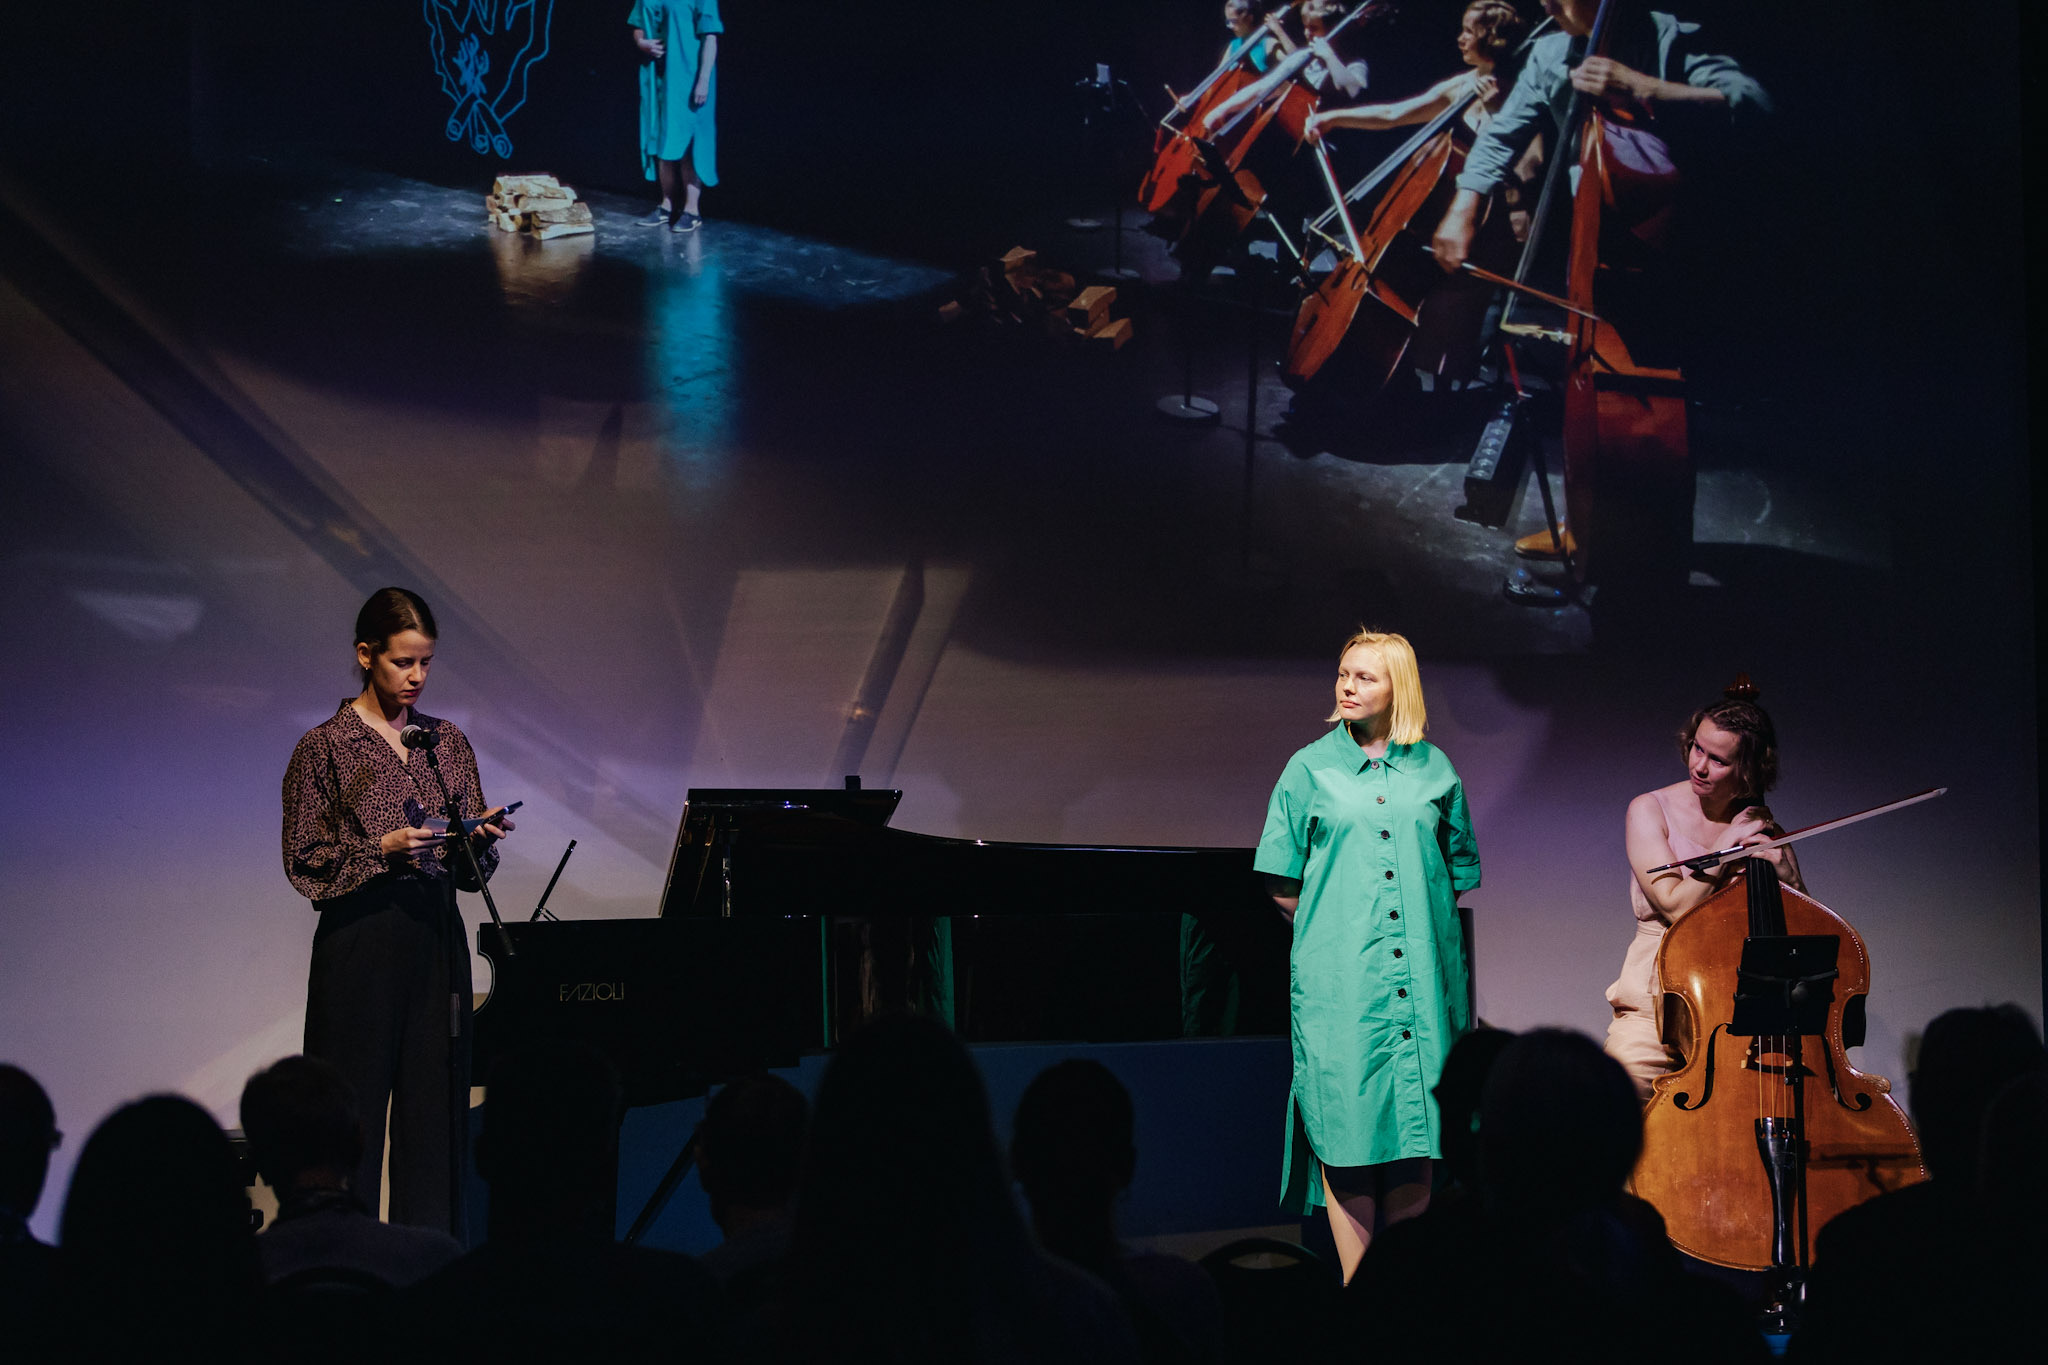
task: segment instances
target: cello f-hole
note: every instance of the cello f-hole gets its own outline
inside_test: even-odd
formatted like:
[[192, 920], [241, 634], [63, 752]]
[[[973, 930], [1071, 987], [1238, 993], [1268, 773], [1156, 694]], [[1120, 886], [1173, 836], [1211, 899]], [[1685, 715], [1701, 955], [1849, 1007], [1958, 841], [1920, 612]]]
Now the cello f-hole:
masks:
[[1676, 1092], [1672, 1097], [1674, 1107], [1685, 1112], [1695, 1112], [1706, 1104], [1712, 1097], [1715, 1072], [1715, 1057], [1717, 1037], [1725, 1025], [1717, 1023], [1709, 1035], [1706, 1046], [1705, 1081], [1699, 1100], [1695, 1103], [1689, 1103], [1691, 1097], [1688, 1092]]

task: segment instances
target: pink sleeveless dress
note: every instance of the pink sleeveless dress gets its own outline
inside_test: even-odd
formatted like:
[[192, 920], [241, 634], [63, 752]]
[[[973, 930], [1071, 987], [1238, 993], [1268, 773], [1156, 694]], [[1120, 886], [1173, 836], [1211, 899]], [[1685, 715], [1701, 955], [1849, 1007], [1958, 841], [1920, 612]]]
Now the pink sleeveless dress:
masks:
[[[1642, 1098], [1648, 1099], [1654, 1079], [1677, 1067], [1679, 1058], [1663, 1042], [1660, 1025], [1661, 990], [1656, 971], [1657, 953], [1669, 924], [1650, 902], [1632, 872], [1628, 882], [1630, 901], [1637, 925], [1618, 978], [1607, 988], [1606, 999], [1614, 1012], [1603, 1047], [1625, 1067]], [[1652, 793], [1663, 812], [1673, 859], [1692, 858], [1711, 850], [1681, 836], [1675, 828], [1662, 790]]]

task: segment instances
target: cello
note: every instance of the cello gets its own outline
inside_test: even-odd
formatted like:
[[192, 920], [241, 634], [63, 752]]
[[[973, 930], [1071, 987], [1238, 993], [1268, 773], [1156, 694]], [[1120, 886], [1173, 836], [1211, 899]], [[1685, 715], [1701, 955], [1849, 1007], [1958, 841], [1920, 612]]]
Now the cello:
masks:
[[1562, 440], [1567, 513], [1577, 543], [1574, 573], [1582, 583], [1614, 582], [1621, 577], [1662, 586], [1685, 583], [1692, 535], [1694, 479], [1688, 432], [1685, 378], [1675, 359], [1657, 354], [1638, 317], [1638, 288], [1647, 273], [1657, 271], [1678, 179], [1660, 140], [1596, 109], [1587, 116], [1579, 154], [1580, 181], [1574, 201], [1566, 296], [1603, 320], [1571, 319]]
[[1885, 1078], [1856, 1070], [1845, 1051], [1860, 1042], [1871, 964], [1863, 941], [1846, 920], [1804, 893], [1781, 885], [1773, 864], [1751, 854], [1933, 796], [1938, 790], [1748, 848], [1724, 850], [1672, 866], [1706, 867], [1742, 856], [1740, 874], [1670, 926], [1658, 951], [1657, 968], [1667, 1016], [1684, 1019], [1681, 1068], [1656, 1079], [1644, 1112], [1643, 1149], [1632, 1179], [1633, 1192], [1659, 1208], [1672, 1243], [1690, 1256], [1722, 1266], [1775, 1274], [1779, 1314], [1797, 1303], [1814, 1231], [1854, 1204], [1926, 1178], [1916, 1139]]
[[[1190, 209], [1172, 251], [1183, 260], [1199, 268], [1218, 260], [1263, 210], [1277, 177], [1304, 140], [1306, 120], [1320, 102], [1320, 93], [1300, 79], [1290, 77], [1275, 94], [1240, 112], [1210, 140], [1194, 138], [1198, 159], [1194, 173], [1182, 182], [1190, 194]], [[1391, 12], [1391, 0], [1371, 0], [1350, 11], [1322, 36], [1331, 42], [1353, 22]], [[1273, 150], [1283, 140], [1285, 150]]]
[[[1254, 50], [1270, 36], [1283, 52], [1291, 53], [1295, 46], [1277, 20], [1282, 10], [1297, 7], [1301, 0], [1295, 0], [1262, 18], [1261, 31], [1233, 48], [1199, 85], [1185, 96], [1174, 95], [1174, 107], [1161, 119], [1155, 136], [1154, 161], [1138, 191], [1139, 204], [1154, 215], [1166, 211], [1181, 191], [1184, 180], [1197, 171], [1199, 151], [1190, 129], [1199, 129], [1205, 115], [1259, 77], [1253, 66]], [[1174, 121], [1178, 115], [1183, 119], [1177, 127]]]
[[[1412, 341], [1427, 296], [1444, 281], [1427, 256], [1428, 238], [1414, 226], [1440, 220], [1474, 135], [1464, 115], [1479, 96], [1476, 80], [1472, 89], [1435, 116], [1341, 197], [1332, 187], [1332, 206], [1309, 225], [1309, 232], [1323, 236], [1333, 218], [1346, 217], [1346, 239], [1331, 242], [1344, 259], [1307, 294], [1299, 307], [1282, 368], [1283, 380], [1298, 391], [1313, 382], [1342, 347], [1345, 377], [1374, 392], [1392, 376]], [[1348, 225], [1348, 207], [1383, 189], [1362, 231]], [[1547, 19], [1522, 38], [1515, 61], [1555, 22]]]
[[[1674, 358], [1658, 352], [1652, 290], [1672, 218], [1679, 177], [1664, 143], [1633, 117], [1600, 109], [1575, 88], [1567, 108], [1558, 145], [1577, 154], [1552, 156], [1513, 282], [1522, 286], [1534, 262], [1566, 165], [1576, 166], [1565, 295], [1573, 307], [1567, 319], [1563, 434], [1566, 498], [1571, 535], [1551, 516], [1551, 541], [1574, 583], [1627, 583], [1668, 587], [1686, 581], [1694, 486], [1688, 435], [1685, 378]], [[1600, 0], [1585, 51], [1604, 56], [1617, 0]], [[1512, 323], [1516, 297], [1511, 296], [1496, 327], [1499, 335], [1534, 330]], [[1519, 371], [1508, 343], [1509, 369]]]
[[[1355, 364], [1346, 368], [1363, 386], [1376, 390], [1394, 373], [1412, 338], [1424, 296], [1443, 280], [1442, 273], [1419, 251], [1395, 251], [1416, 218], [1432, 223], [1443, 214], [1451, 182], [1470, 147], [1470, 132], [1462, 116], [1477, 94], [1466, 95], [1427, 124], [1347, 195], [1332, 193], [1333, 207], [1311, 224], [1311, 231], [1322, 233], [1333, 216], [1345, 223], [1344, 259], [1309, 292], [1298, 309], [1282, 369], [1284, 380], [1297, 391], [1316, 377], [1342, 345]], [[1362, 230], [1351, 227], [1348, 206], [1385, 184], [1386, 188]]]

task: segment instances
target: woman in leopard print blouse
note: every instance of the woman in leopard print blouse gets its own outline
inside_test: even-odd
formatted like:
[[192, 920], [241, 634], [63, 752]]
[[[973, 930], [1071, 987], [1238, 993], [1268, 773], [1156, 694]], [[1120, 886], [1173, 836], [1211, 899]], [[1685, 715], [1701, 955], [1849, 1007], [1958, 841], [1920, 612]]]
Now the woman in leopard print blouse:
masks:
[[[371, 597], [357, 617], [355, 640], [363, 691], [299, 740], [283, 783], [283, 860], [289, 882], [319, 910], [310, 973], [304, 1051], [336, 1065], [353, 1087], [370, 1130], [350, 1188], [374, 1212], [384, 1143], [376, 1117], [390, 1104], [390, 1220], [462, 1234], [460, 1178], [467, 1128], [471, 995], [469, 959], [453, 888], [477, 889], [462, 851], [417, 823], [443, 811], [442, 781], [467, 819], [486, 811], [474, 751], [457, 726], [414, 710], [433, 658], [437, 630], [427, 603], [406, 589], [384, 588]], [[502, 818], [472, 836], [478, 862], [487, 878], [498, 864], [496, 844], [513, 826]], [[439, 782], [420, 751], [404, 748], [399, 733], [409, 723], [438, 733]]]

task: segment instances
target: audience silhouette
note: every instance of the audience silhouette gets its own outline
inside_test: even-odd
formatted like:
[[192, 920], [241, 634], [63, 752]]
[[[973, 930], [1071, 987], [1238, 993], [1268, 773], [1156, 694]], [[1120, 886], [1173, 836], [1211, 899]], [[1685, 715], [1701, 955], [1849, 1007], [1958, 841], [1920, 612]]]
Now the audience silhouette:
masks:
[[848, 1039], [832, 1059], [819, 1086], [803, 1164], [787, 1271], [775, 1296], [742, 1325], [733, 1358], [776, 1361], [890, 1361], [905, 1365], [1060, 1361], [1064, 1365], [1135, 1360], [1138, 1346], [1120, 1305], [1099, 1281], [1037, 1250], [1017, 1211], [991, 1123], [984, 1087], [967, 1050], [941, 1023], [915, 1016], [882, 1018]]
[[696, 1168], [713, 1219], [723, 1233], [724, 1241], [701, 1260], [726, 1291], [730, 1311], [741, 1312], [756, 1304], [787, 1254], [797, 1178], [809, 1108], [801, 1092], [782, 1078], [763, 1073], [740, 1078], [721, 1088], [710, 1101], [696, 1136]]
[[1432, 1194], [1432, 1205], [1477, 1197], [1479, 1174], [1478, 1111], [1485, 1079], [1502, 1052], [1516, 1039], [1515, 1033], [1484, 1026], [1462, 1035], [1452, 1046], [1438, 1080], [1431, 1092], [1439, 1110], [1439, 1130], [1442, 1158], [1437, 1171], [1437, 1187]]
[[[877, 1021], [846, 1041], [827, 1067], [809, 1124], [802, 1094], [768, 1074], [736, 1079], [713, 1096], [696, 1138], [700, 1178], [726, 1240], [707, 1261], [615, 1243], [611, 1215], [622, 1093], [606, 1059], [582, 1045], [552, 1045], [505, 1058], [493, 1072], [475, 1166], [490, 1188], [489, 1240], [464, 1256], [441, 1234], [378, 1224], [346, 1188], [363, 1142], [362, 1120], [344, 1082], [322, 1062], [289, 1057], [249, 1079], [241, 1110], [258, 1168], [280, 1196], [280, 1218], [257, 1238], [234, 1154], [215, 1120], [184, 1098], [155, 1095], [116, 1110], [84, 1145], [65, 1202], [57, 1250], [27, 1234], [59, 1135], [46, 1093], [20, 1068], [0, 1065], [0, 1343], [20, 1359], [357, 1357], [706, 1358], [777, 1362], [1221, 1362], [1226, 1354], [1217, 1289], [1201, 1269], [1177, 1258], [1134, 1252], [1119, 1240], [1115, 1210], [1137, 1167], [1131, 1098], [1097, 1061], [1066, 1060], [1034, 1078], [1016, 1112], [1012, 1158], [1038, 1240], [1018, 1215], [974, 1060], [942, 1023], [902, 1015]], [[1484, 1029], [1459, 1040], [1435, 1088], [1442, 1133], [1441, 1189], [1427, 1212], [1377, 1238], [1345, 1296], [1343, 1341], [1381, 1354], [1512, 1360], [1747, 1362], [1768, 1358], [1753, 1319], [1728, 1287], [1685, 1271], [1656, 1211], [1624, 1188], [1641, 1147], [1641, 1110], [1624, 1070], [1583, 1034], [1543, 1028], [1520, 1036]], [[1809, 1362], [1982, 1358], [2016, 1349], [2048, 1262], [2048, 1186], [2040, 1151], [2048, 1114], [2048, 1055], [2029, 1017], [2011, 1005], [1949, 1011], [1929, 1024], [1909, 1086], [1930, 1179], [1848, 1210], [1820, 1232], [1808, 1318], [1790, 1353]], [[1277, 1322], [1252, 1359], [1327, 1346], [1318, 1321]]]
[[347, 1284], [397, 1286], [413, 1283], [457, 1258], [463, 1248], [444, 1232], [379, 1222], [348, 1187], [364, 1148], [364, 1131], [352, 1091], [338, 1071], [321, 1059], [292, 1055], [249, 1078], [240, 1100], [241, 1122], [258, 1171], [278, 1199], [278, 1214], [256, 1241], [266, 1280], [307, 1288]]
[[24, 1324], [44, 1313], [55, 1277], [56, 1251], [33, 1237], [27, 1225], [40, 1200], [47, 1176], [50, 1157], [59, 1140], [53, 1107], [39, 1083], [25, 1071], [13, 1065], [0, 1065], [0, 1325], [0, 1339], [18, 1338]]
[[[1796, 1341], [1796, 1355], [1813, 1361], [1927, 1359], [1982, 1353], [2005, 1345], [2015, 1319], [2030, 1309], [2040, 1281], [2015, 1278], [2026, 1265], [2029, 1238], [2038, 1257], [2039, 1226], [2020, 1232], [2010, 1212], [2029, 1178], [2038, 1182], [2042, 1132], [2034, 1128], [2032, 1174], [2015, 1169], [2006, 1144], [2027, 1139], [2013, 1127], [2024, 1109], [2024, 1089], [2014, 1091], [2013, 1108], [2002, 1111], [1995, 1137], [1986, 1121], [2003, 1091], [2048, 1069], [2048, 1057], [2031, 1020], [2017, 1006], [1949, 1010], [1927, 1025], [1909, 1083], [1909, 1101], [1929, 1178], [1848, 1209], [1828, 1223], [1816, 1238], [1808, 1323]], [[1986, 1152], [1995, 1153], [1998, 1187], [1986, 1188]]]
[[254, 1353], [262, 1286], [249, 1206], [238, 1163], [225, 1133], [207, 1112], [181, 1097], [157, 1095], [123, 1106], [104, 1121], [86, 1142], [73, 1173], [62, 1216], [57, 1303], [51, 1318], [53, 1354], [87, 1360], [191, 1358], [239, 1359]]
[[1214, 1285], [1199, 1267], [1181, 1257], [1133, 1251], [1118, 1240], [1114, 1207], [1134, 1177], [1137, 1155], [1133, 1139], [1134, 1116], [1128, 1091], [1106, 1067], [1094, 1060], [1072, 1059], [1041, 1071], [1024, 1093], [1013, 1120], [1012, 1165], [1031, 1209], [1033, 1228], [1042, 1247], [1101, 1278], [1116, 1293], [1130, 1315], [1146, 1360], [1156, 1362], [1212, 1362], [1222, 1359], [1221, 1308]]
[[1394, 1355], [1405, 1349], [1454, 1359], [1634, 1362], [1653, 1344], [1659, 1358], [1680, 1361], [1747, 1361], [1767, 1358], [1765, 1345], [1732, 1290], [1685, 1274], [1656, 1211], [1624, 1190], [1642, 1143], [1640, 1108], [1627, 1073], [1588, 1037], [1562, 1029], [1541, 1029], [1467, 1049], [1475, 1067], [1489, 1047], [1498, 1051], [1479, 1091], [1475, 1196], [1435, 1203], [1422, 1217], [1389, 1228], [1372, 1246], [1348, 1292], [1353, 1338]]
[[387, 1338], [417, 1359], [682, 1359], [701, 1352], [719, 1326], [716, 1283], [694, 1259], [675, 1253], [617, 1243], [610, 1217], [622, 1099], [618, 1076], [604, 1056], [586, 1045], [554, 1044], [501, 1059], [490, 1074], [475, 1167], [490, 1189], [488, 1240], [442, 1270], [393, 1296]]

